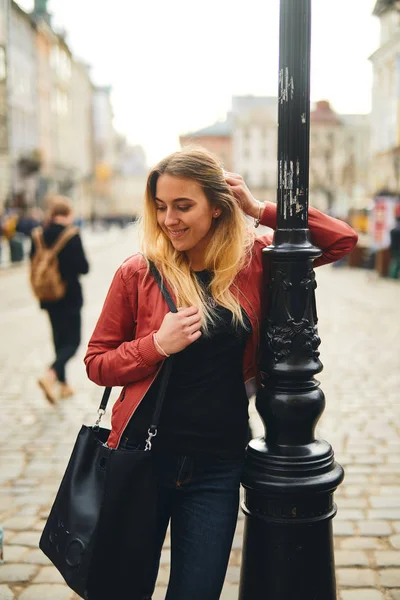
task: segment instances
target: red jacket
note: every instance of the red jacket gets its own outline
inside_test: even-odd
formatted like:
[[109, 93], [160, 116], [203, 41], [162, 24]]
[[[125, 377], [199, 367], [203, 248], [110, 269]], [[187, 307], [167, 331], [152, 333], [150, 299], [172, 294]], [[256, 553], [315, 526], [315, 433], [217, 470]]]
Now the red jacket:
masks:
[[[112, 430], [107, 444], [113, 448], [117, 447], [123, 432], [139, 404], [154, 381], [162, 365], [164, 359], [154, 346], [153, 335], [160, 327], [164, 317], [169, 310], [152, 275], [145, 277], [147, 266], [141, 254], [135, 254], [124, 262], [114, 276], [100, 316], [88, 346], [85, 361], [88, 377], [97, 384], [103, 386], [124, 386], [112, 410]], [[238, 274], [233, 285], [238, 292], [240, 304], [250, 318], [252, 330], [246, 345], [243, 363], [244, 381], [259, 377], [257, 362], [262, 314], [261, 308], [265, 309], [264, 295], [270, 275], [262, 267], [261, 250], [272, 242], [272, 235], [268, 234], [255, 239], [250, 264]], [[314, 267], [336, 261], [350, 252], [357, 242], [357, 234], [345, 223], [327, 216], [315, 209], [309, 208], [309, 226], [312, 243], [322, 250], [322, 256], [315, 260]], [[260, 223], [273, 229], [276, 225], [276, 204], [266, 203]]]

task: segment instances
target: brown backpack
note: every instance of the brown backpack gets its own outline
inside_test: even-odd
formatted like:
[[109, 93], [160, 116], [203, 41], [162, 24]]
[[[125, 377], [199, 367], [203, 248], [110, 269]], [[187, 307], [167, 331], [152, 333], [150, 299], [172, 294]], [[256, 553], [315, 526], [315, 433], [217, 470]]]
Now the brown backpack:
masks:
[[34, 295], [41, 301], [50, 302], [55, 302], [63, 298], [66, 294], [67, 284], [62, 278], [59, 269], [58, 254], [71, 238], [76, 235], [79, 231], [77, 227], [68, 227], [61, 233], [55, 242], [51, 247], [47, 247], [44, 241], [42, 227], [33, 229], [32, 236], [35, 246], [35, 253], [32, 259], [30, 273], [30, 280]]

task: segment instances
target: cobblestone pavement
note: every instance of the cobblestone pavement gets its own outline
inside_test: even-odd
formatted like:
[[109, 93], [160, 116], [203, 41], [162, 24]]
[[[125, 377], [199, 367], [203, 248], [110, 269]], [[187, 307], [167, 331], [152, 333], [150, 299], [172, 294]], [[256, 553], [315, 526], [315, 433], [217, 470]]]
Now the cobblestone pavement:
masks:
[[[364, 271], [324, 267], [317, 271], [318, 286], [317, 295], [322, 360], [326, 366], [320, 377], [327, 401], [327, 407], [317, 433], [334, 445], [337, 459], [346, 469], [346, 479], [335, 495], [339, 513], [334, 521], [337, 575], [340, 600], [400, 600], [400, 370], [400, 329], [398, 311], [400, 304], [400, 283], [373, 278]], [[134, 229], [88, 236], [87, 245], [93, 271], [83, 279], [86, 299], [83, 342], [78, 356], [70, 364], [69, 375], [77, 390], [75, 397], [51, 407], [43, 398], [34, 381], [52, 356], [49, 327], [45, 315], [37, 308], [27, 284], [26, 265], [0, 271], [0, 321], [1, 331], [0, 362], [1, 433], [0, 444], [0, 520], [5, 532], [5, 564], [0, 567], [0, 600], [71, 600], [76, 598], [38, 548], [38, 540], [80, 425], [94, 421], [101, 390], [87, 380], [82, 362], [87, 340], [93, 328], [113, 273], [123, 259], [137, 249]], [[243, 519], [240, 514], [225, 586], [220, 600], [237, 599]], [[165, 545], [155, 600], [164, 600], [168, 574], [168, 543]], [[263, 433], [260, 423], [252, 408], [252, 421], [257, 433]]]

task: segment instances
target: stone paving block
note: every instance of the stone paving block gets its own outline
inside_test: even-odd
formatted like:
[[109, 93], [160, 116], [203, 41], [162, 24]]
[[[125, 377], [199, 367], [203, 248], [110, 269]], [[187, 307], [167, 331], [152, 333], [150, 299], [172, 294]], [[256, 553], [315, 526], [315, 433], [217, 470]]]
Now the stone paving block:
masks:
[[352, 509], [343, 509], [338, 506], [338, 510], [337, 514], [335, 518], [336, 521], [355, 521], [363, 519], [365, 515], [363, 511], [362, 510]]
[[0, 585], [0, 600], [14, 600], [14, 594], [10, 588], [6, 585]]
[[157, 581], [157, 586], [161, 585], [162, 586], [167, 586], [169, 579], [169, 574], [170, 570], [169, 567], [161, 566], [159, 570]]
[[336, 497], [336, 503], [338, 507], [338, 513], [343, 509], [348, 509], [352, 508], [359, 509], [368, 508], [368, 502], [367, 498], [363, 498], [357, 497], [352, 498], [340, 497], [338, 500]]
[[340, 542], [340, 548], [344, 550], [374, 550], [381, 549], [385, 548], [385, 544], [381, 538], [365, 537], [358, 537], [353, 537], [344, 538]]
[[27, 532], [21, 532], [14, 535], [8, 540], [8, 544], [13, 545], [21, 545], [33, 547], [38, 548], [40, 536], [40, 532], [32, 531]]
[[354, 523], [346, 521], [338, 521], [334, 520], [333, 523], [333, 532], [335, 536], [353, 536], [355, 533], [355, 528]]
[[51, 562], [45, 554], [39, 549], [30, 549], [23, 558], [23, 562], [26, 563], [41, 565], [47, 565], [51, 564]]
[[400, 535], [394, 535], [389, 538], [389, 541], [392, 546], [397, 549], [400, 549]]
[[390, 600], [400, 600], [400, 589], [394, 590], [396, 589], [391, 589], [390, 592], [390, 597], [389, 595]]
[[13, 507], [13, 497], [7, 491], [7, 495], [1, 496], [0, 497], [0, 510], [1, 512], [5, 511], [10, 510], [11, 507]]
[[384, 521], [374, 521], [368, 520], [370, 521], [363, 521], [358, 523], [359, 534], [363, 536], [387, 536], [391, 535], [392, 531], [390, 524]]
[[35, 575], [37, 571], [37, 567], [35, 565], [19, 564], [4, 564], [0, 566], [0, 583], [8, 583], [27, 582]]
[[377, 509], [372, 509], [367, 511], [368, 519], [373, 520], [400, 520], [400, 509], [392, 508], [381, 508]]
[[386, 496], [369, 496], [369, 502], [373, 508], [400, 508], [400, 496], [397, 496], [397, 493], [393, 493], [393, 495]]
[[379, 567], [385, 567], [400, 566], [400, 552], [390, 551], [375, 551], [373, 554], [375, 564]]
[[400, 569], [387, 569], [378, 571], [380, 585], [384, 587], [400, 587]]
[[18, 600], [70, 600], [71, 596], [71, 590], [64, 585], [54, 584], [36, 584], [30, 586], [23, 591], [18, 598]]
[[343, 587], [375, 587], [376, 581], [375, 573], [372, 569], [362, 568], [357, 569], [349, 568], [339, 568], [336, 572], [339, 585]]
[[385, 462], [386, 459], [387, 458], [381, 455], [376, 456], [369, 454], [366, 455], [362, 455], [354, 456], [353, 458], [354, 464], [380, 465]]
[[343, 491], [346, 496], [350, 498], [351, 497], [358, 498], [363, 496], [365, 492], [364, 488], [360, 487], [361, 486], [347, 485], [349, 486], [343, 485]]
[[228, 582], [232, 584], [236, 584], [239, 583], [240, 577], [240, 567], [234, 566], [229, 566], [227, 571], [226, 578], [226, 582]]
[[368, 557], [366, 553], [361, 551], [342, 550], [335, 552], [335, 563], [337, 567], [357, 566], [361, 566], [368, 567], [369, 563]]
[[169, 565], [170, 557], [170, 551], [168, 550], [163, 549], [161, 553], [160, 561], [160, 565]]
[[33, 515], [37, 516], [40, 510], [40, 505], [34, 504], [30, 505], [27, 505], [20, 508], [15, 516], [33, 516]]
[[225, 584], [220, 597], [220, 600], [236, 600], [238, 599], [239, 587], [234, 585]]
[[33, 581], [34, 584], [39, 583], [55, 583], [66, 584], [62, 576], [54, 566], [46, 566], [41, 568], [39, 572], [36, 576]]
[[6, 545], [4, 548], [4, 559], [6, 563], [15, 562], [22, 562], [22, 558], [28, 550], [28, 547], [20, 546], [16, 546]]
[[340, 596], [341, 600], [385, 600], [385, 597], [383, 593], [377, 590], [365, 589], [358, 589], [356, 590], [343, 590]]
[[396, 486], [392, 485], [394, 486], [381, 486], [379, 490], [379, 494], [381, 495], [398, 496], [400, 493], [400, 485]]
[[16, 516], [5, 520], [2, 525], [5, 530], [9, 529], [18, 531], [20, 530], [25, 531], [30, 529], [34, 526], [37, 521], [37, 517], [29, 516], [21, 517], [23, 516]]

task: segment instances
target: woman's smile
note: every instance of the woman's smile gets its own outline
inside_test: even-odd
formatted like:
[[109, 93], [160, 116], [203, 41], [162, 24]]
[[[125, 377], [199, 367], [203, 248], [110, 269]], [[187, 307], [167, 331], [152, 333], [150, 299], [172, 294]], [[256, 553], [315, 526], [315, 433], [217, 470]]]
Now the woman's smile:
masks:
[[182, 237], [188, 230], [188, 228], [172, 230], [168, 228], [167, 230], [170, 235], [175, 239]]

